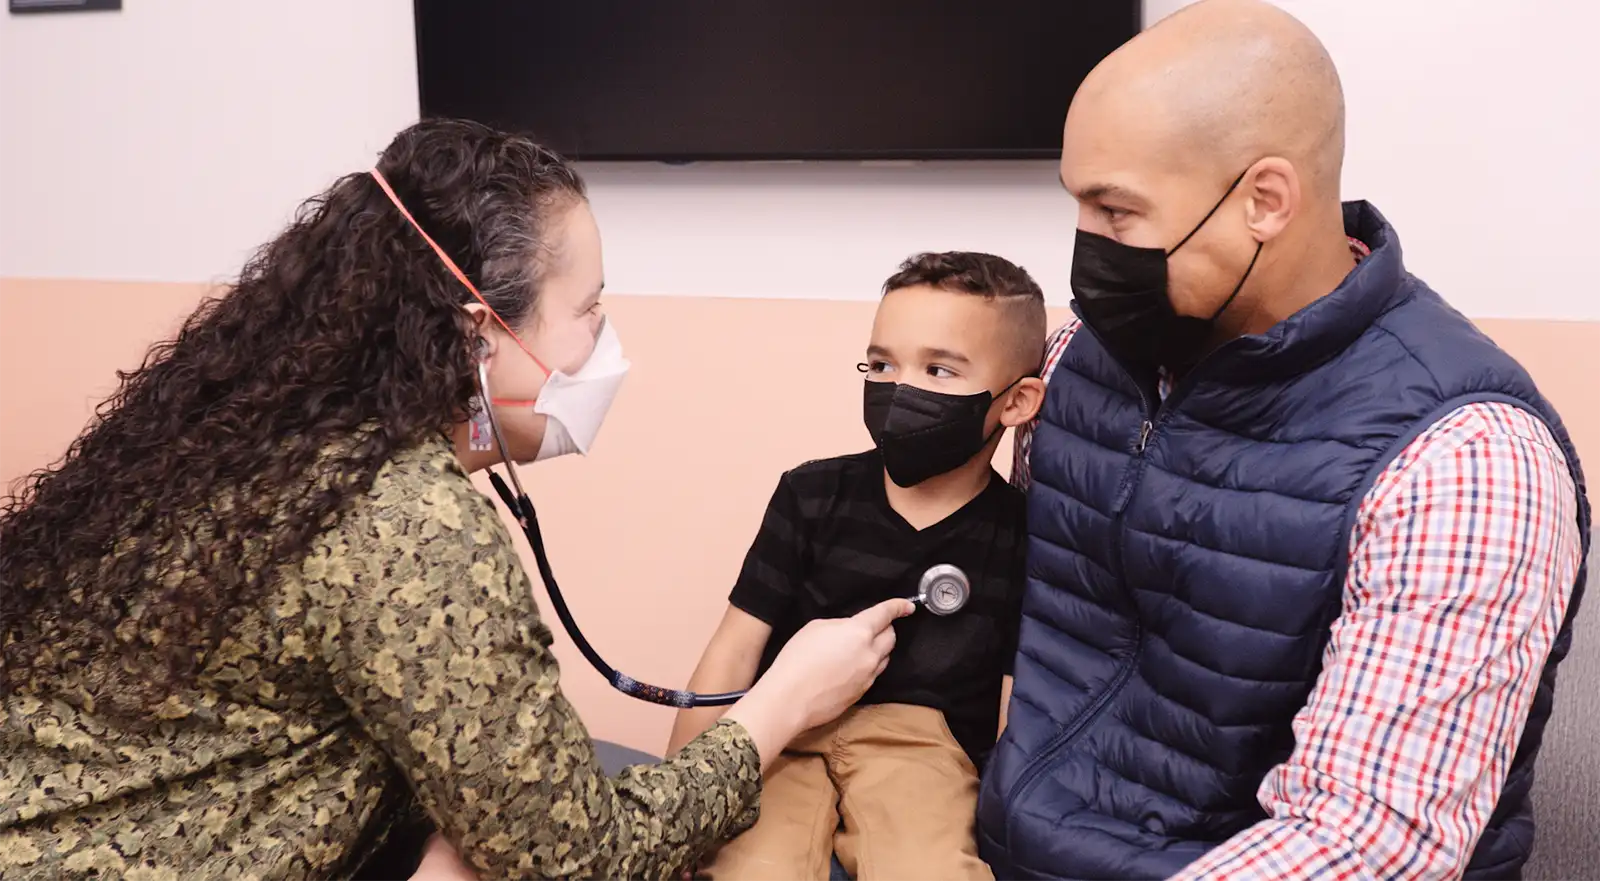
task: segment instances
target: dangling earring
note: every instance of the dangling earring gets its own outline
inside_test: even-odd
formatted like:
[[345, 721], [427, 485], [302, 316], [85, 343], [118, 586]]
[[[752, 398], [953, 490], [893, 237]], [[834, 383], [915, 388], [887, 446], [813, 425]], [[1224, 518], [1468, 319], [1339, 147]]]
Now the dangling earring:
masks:
[[[487, 408], [491, 405], [486, 386], [486, 372], [480, 368], [479, 373], [480, 378], [478, 394], [474, 395], [470, 403], [471, 411], [469, 426], [469, 449], [475, 452], [486, 452], [493, 448], [493, 437], [492, 426]], [[477, 349], [479, 364], [482, 365], [488, 354], [487, 342], [479, 338]]]
[[488, 451], [493, 448], [492, 428], [487, 410], [488, 403], [482, 394], [474, 396], [471, 402], [472, 410], [470, 426], [469, 449], [478, 453]]

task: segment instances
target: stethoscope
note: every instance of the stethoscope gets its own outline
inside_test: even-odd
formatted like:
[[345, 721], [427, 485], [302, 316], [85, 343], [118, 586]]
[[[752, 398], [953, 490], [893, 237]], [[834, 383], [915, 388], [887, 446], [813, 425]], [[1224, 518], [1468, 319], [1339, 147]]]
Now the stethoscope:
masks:
[[[515, 516], [533, 553], [540, 576], [562, 627], [588, 662], [615, 688], [628, 696], [648, 702], [682, 709], [732, 705], [746, 694], [746, 690], [708, 694], [665, 688], [641, 682], [620, 672], [606, 662], [582, 634], [566, 603], [553, 574], [534, 507], [520, 482], [488, 393], [487, 366], [482, 363], [478, 366], [481, 397], [495, 441], [511, 481], [511, 488], [492, 467], [488, 469], [490, 481], [499, 497]], [[939, 616], [946, 616], [957, 612], [966, 605], [971, 593], [970, 580], [960, 568], [950, 564], [938, 564], [927, 569], [920, 578], [916, 595], [908, 598], [917, 606]]]

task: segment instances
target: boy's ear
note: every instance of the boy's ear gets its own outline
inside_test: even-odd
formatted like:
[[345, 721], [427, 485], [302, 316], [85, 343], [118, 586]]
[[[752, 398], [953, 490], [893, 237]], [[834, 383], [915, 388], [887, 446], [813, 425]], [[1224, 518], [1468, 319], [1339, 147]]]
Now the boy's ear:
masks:
[[1019, 381], [1009, 394], [1009, 398], [1000, 415], [1000, 423], [1007, 427], [1015, 427], [1026, 424], [1035, 418], [1043, 404], [1046, 386], [1044, 381], [1035, 377], [1028, 377]]

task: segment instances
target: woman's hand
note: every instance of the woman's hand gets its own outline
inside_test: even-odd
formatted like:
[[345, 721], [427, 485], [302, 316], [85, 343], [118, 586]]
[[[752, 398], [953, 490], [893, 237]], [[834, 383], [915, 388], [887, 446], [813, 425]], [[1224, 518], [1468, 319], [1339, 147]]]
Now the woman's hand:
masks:
[[914, 611], [912, 602], [899, 598], [879, 604], [847, 619], [813, 620], [792, 637], [748, 695], [732, 707], [724, 717], [738, 722], [751, 734], [766, 766], [801, 732], [833, 720], [860, 699], [884, 669], [895, 643], [894, 621]]
[[434, 833], [427, 842], [421, 862], [411, 877], [411, 881], [478, 881], [477, 876], [461, 859], [449, 842], [438, 833]]
[[760, 681], [802, 709], [801, 731], [832, 721], [857, 702], [885, 668], [896, 640], [893, 622], [913, 612], [913, 604], [902, 598], [881, 603], [850, 618], [811, 621], [790, 639]]

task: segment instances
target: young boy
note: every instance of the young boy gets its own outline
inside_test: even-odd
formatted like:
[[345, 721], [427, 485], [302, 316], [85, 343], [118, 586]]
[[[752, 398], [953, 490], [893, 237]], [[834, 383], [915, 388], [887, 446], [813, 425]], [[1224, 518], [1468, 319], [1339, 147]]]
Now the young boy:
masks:
[[[895, 651], [874, 687], [836, 722], [802, 735], [769, 770], [758, 824], [719, 852], [706, 871], [713, 879], [826, 879], [833, 853], [857, 880], [993, 878], [977, 854], [973, 833], [979, 770], [1003, 726], [1003, 701], [1008, 697], [1024, 573], [1024, 500], [990, 465], [1004, 429], [1030, 421], [1044, 400], [1039, 371], [1047, 327], [1042, 291], [1024, 270], [987, 253], [952, 252], [914, 256], [884, 285], [864, 363], [864, 420], [876, 446], [870, 452], [806, 463], [782, 476], [731, 595], [728, 609], [690, 683], [697, 692], [719, 692], [749, 687], [793, 634], [811, 619], [848, 616], [888, 598], [915, 596], [922, 574], [934, 565], [953, 564], [966, 574], [972, 591], [965, 606], [943, 618], [924, 608], [897, 623]], [[672, 752], [714, 723], [719, 709], [681, 711], [673, 730]]]

